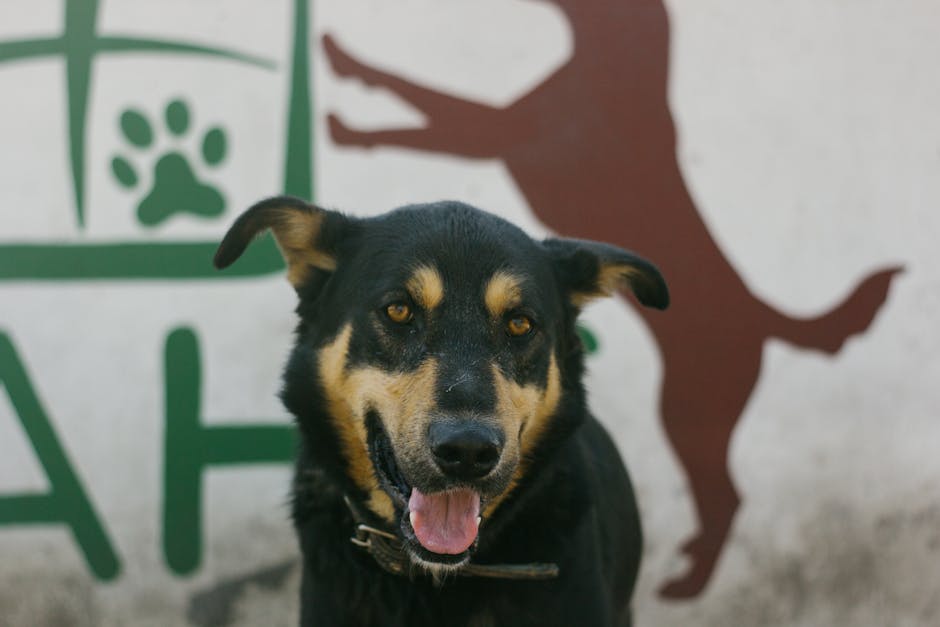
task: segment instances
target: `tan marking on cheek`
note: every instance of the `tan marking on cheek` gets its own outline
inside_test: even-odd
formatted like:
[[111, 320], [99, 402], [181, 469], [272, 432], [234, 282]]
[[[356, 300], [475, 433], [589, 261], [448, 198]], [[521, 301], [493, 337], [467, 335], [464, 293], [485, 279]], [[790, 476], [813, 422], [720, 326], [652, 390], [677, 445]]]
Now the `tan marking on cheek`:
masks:
[[428, 266], [420, 266], [413, 273], [407, 282], [406, 286], [413, 299], [423, 308], [427, 311], [433, 310], [442, 302], [444, 295], [444, 287], [442, 277], [436, 269]]
[[434, 401], [434, 392], [437, 376], [437, 361], [430, 358], [412, 373], [392, 373], [373, 367], [347, 369], [346, 358], [352, 328], [348, 324], [335, 340], [319, 352], [320, 376], [327, 394], [331, 418], [340, 438], [351, 476], [356, 485], [369, 494], [368, 506], [377, 514], [390, 522], [394, 522], [394, 508], [388, 495], [380, 488], [374, 467], [369, 456], [365, 417], [370, 408], [378, 413], [399, 461], [421, 455], [425, 445], [424, 438]]
[[397, 453], [403, 452], [403, 447], [415, 445], [414, 435], [426, 421], [434, 401], [433, 393], [437, 376], [437, 361], [431, 358], [412, 373], [390, 373], [377, 368], [364, 368], [353, 371], [350, 375], [349, 395], [348, 400], [359, 414], [364, 415], [370, 409], [377, 411]]
[[379, 486], [368, 452], [364, 415], [353, 403], [355, 388], [354, 373], [348, 373], [346, 367], [349, 342], [352, 332], [352, 325], [346, 325], [335, 340], [320, 350], [318, 357], [320, 379], [327, 397], [330, 417], [339, 439], [351, 478], [358, 487], [369, 494], [368, 507], [390, 523], [394, 520], [394, 508], [389, 497]]
[[499, 317], [509, 310], [521, 304], [521, 277], [502, 271], [497, 271], [490, 279], [486, 286], [484, 294], [484, 301], [487, 309], [493, 317]]
[[484, 513], [485, 517], [491, 515], [502, 501], [511, 493], [526, 471], [529, 463], [529, 457], [540, 440], [557, 408], [561, 395], [561, 384], [560, 375], [554, 353], [550, 358], [545, 389], [532, 384], [521, 386], [505, 378], [497, 367], [493, 368], [497, 394], [497, 408], [498, 416], [508, 435], [519, 434], [518, 439], [514, 437], [508, 438], [504, 454], [517, 454], [519, 463], [507, 488], [487, 504]]
[[560, 373], [553, 353], [550, 358], [546, 387], [541, 393], [536, 401], [535, 410], [530, 419], [525, 425], [521, 437], [521, 446], [523, 455], [528, 455], [536, 446], [554, 414], [557, 410], [561, 395], [561, 384]]
[[[437, 361], [429, 360], [412, 373], [391, 373], [375, 368], [364, 368], [351, 374], [350, 397], [358, 415], [362, 417], [360, 422], [364, 423], [365, 414], [370, 408], [378, 413], [391, 443], [399, 464], [406, 464], [422, 457], [425, 453], [426, 443], [424, 438], [434, 402], [433, 392], [437, 376]], [[379, 489], [372, 492], [372, 500], [390, 500], [383, 490]], [[370, 470], [374, 471], [370, 461]], [[388, 520], [394, 516], [389, 514]]]
[[601, 267], [596, 282], [596, 289], [585, 292], [572, 292], [571, 297], [572, 303], [579, 308], [598, 298], [611, 296], [619, 289], [627, 286], [628, 282], [635, 277], [640, 276], [640, 272], [632, 266], [621, 264], [609, 264]]
[[285, 210], [278, 218], [273, 228], [276, 241], [288, 265], [288, 281], [297, 288], [307, 279], [311, 266], [330, 271], [336, 268], [336, 258], [314, 248], [324, 217], [322, 213], [305, 213]]

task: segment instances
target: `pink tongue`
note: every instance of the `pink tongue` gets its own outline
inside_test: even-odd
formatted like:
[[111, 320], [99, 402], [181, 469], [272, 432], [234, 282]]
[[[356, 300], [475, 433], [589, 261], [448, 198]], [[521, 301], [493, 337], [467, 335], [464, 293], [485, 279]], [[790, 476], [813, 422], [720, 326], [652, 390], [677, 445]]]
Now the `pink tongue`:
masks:
[[478, 518], [480, 510], [480, 495], [473, 490], [465, 489], [429, 494], [424, 494], [414, 487], [409, 502], [410, 520], [418, 540], [423, 547], [432, 552], [442, 554], [460, 554], [471, 546], [478, 533]]

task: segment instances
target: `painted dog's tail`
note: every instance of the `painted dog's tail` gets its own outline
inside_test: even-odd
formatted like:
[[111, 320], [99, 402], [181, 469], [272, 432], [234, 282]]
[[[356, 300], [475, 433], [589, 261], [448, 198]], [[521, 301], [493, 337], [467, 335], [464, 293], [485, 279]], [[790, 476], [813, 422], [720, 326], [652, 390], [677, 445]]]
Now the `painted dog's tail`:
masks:
[[891, 267], [872, 274], [859, 283], [848, 297], [832, 310], [817, 317], [800, 319], [787, 316], [774, 310], [769, 310], [772, 318], [769, 334], [802, 347], [821, 350], [831, 354], [838, 352], [849, 338], [866, 330], [870, 325], [886, 299], [889, 288], [895, 275], [902, 271], [903, 267]]

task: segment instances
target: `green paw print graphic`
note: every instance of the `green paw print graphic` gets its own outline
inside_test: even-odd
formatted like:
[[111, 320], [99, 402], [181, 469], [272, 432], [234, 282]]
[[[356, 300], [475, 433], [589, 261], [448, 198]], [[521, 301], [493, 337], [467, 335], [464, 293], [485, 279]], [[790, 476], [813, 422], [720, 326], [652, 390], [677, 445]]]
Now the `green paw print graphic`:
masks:
[[[225, 199], [217, 188], [197, 179], [190, 161], [181, 151], [171, 149], [159, 157], [154, 167], [152, 187], [136, 208], [138, 220], [145, 226], [156, 226], [177, 213], [185, 213], [205, 217], [216, 217], [224, 211]], [[120, 117], [120, 127], [124, 137], [129, 144], [141, 150], [150, 148], [154, 143], [154, 127], [144, 114], [134, 109], [126, 109]], [[224, 160], [227, 150], [226, 135], [220, 127], [216, 126], [207, 130], [202, 137], [200, 156], [203, 163], [209, 166], [217, 166]], [[170, 135], [178, 139], [185, 137], [190, 127], [190, 115], [188, 106], [181, 100], [174, 100], [167, 105], [165, 112], [165, 126]], [[112, 159], [112, 171], [119, 184], [128, 189], [136, 189], [140, 180], [137, 171], [129, 158], [119, 155]]]

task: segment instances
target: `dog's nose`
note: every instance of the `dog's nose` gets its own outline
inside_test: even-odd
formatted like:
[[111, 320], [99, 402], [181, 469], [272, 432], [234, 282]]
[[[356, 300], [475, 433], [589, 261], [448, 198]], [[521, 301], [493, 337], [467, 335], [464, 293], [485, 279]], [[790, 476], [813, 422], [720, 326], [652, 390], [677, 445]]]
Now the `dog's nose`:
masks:
[[498, 463], [503, 445], [503, 438], [499, 431], [487, 425], [476, 422], [465, 421], [459, 422], [441, 421], [432, 423], [428, 432], [431, 451], [438, 466], [447, 476], [461, 480], [469, 480], [481, 478], [490, 472]]

